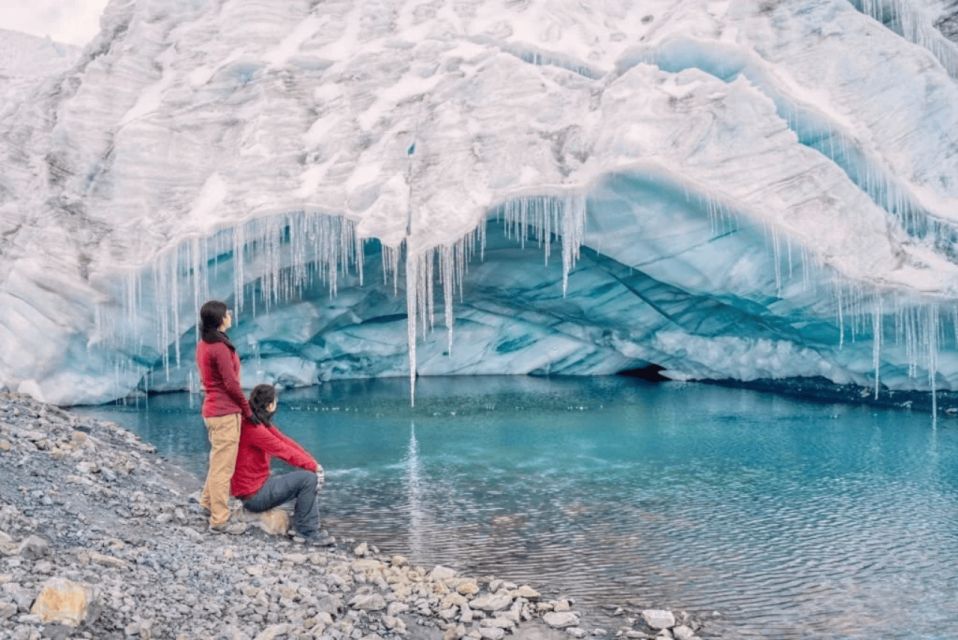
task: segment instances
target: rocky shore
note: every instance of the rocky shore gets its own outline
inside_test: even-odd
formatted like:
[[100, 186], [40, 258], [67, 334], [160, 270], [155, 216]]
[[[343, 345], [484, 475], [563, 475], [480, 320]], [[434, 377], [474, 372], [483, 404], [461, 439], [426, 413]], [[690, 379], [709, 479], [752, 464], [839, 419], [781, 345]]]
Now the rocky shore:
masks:
[[564, 640], [571, 637], [653, 638], [691, 640], [700, 627], [684, 614], [626, 606], [609, 613], [616, 624], [603, 629], [590, 624], [571, 599], [545, 599], [535, 588], [491, 577], [469, 577], [449, 567], [415, 567], [400, 555], [386, 557], [365, 543], [342, 540], [337, 548], [318, 550], [286, 538], [284, 513], [250, 519], [255, 526], [241, 536], [208, 534], [204, 517], [189, 498], [200, 482], [156, 454], [154, 448], [114, 423], [82, 417], [18, 394], [0, 392], [0, 638], [182, 638], [375, 640], [379, 638]]

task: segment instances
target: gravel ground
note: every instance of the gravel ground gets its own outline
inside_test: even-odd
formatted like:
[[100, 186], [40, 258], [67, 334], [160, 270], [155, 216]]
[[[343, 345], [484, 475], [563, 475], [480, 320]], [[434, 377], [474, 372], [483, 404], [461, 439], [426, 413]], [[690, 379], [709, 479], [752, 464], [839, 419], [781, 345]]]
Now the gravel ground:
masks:
[[372, 640], [380, 638], [565, 640], [570, 637], [693, 638], [699, 626], [683, 614], [628, 607], [614, 611], [615, 629], [594, 628], [569, 599], [544, 600], [534, 588], [491, 577], [468, 577], [448, 567], [416, 567], [401, 556], [385, 557], [374, 547], [348, 540], [329, 550], [305, 546], [284, 535], [269, 535], [256, 524], [239, 536], [214, 535], [206, 531], [206, 518], [189, 498], [199, 484], [198, 479], [158, 456], [153, 447], [112, 422], [80, 417], [20, 394], [0, 393], [0, 638], [183, 638]]

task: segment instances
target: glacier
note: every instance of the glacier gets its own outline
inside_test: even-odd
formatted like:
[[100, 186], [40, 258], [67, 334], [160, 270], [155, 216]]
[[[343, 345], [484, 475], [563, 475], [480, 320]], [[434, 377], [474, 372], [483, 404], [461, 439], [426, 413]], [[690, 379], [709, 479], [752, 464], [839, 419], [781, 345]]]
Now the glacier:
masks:
[[954, 391], [958, 385], [958, 99], [955, 58], [957, 8], [946, 0], [685, 1], [402, 1], [112, 0], [105, 10], [99, 34], [81, 51], [19, 46], [20, 34], [2, 33], [0, 69], [0, 385], [60, 404], [104, 402], [136, 392], [197, 388], [191, 360], [198, 306], [209, 297], [225, 299], [239, 311], [232, 335], [244, 357], [244, 384], [269, 381], [293, 387], [341, 377], [410, 376], [458, 374], [608, 374], [651, 367], [677, 380], [775, 380], [819, 378], [872, 390]]

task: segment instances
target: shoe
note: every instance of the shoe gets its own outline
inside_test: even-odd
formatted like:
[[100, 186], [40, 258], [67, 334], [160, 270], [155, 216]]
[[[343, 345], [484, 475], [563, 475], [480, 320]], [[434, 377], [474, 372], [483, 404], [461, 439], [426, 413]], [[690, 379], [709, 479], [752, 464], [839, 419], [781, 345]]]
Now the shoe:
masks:
[[301, 537], [305, 546], [327, 547], [335, 546], [335, 538], [324, 531], [312, 533]]
[[215, 526], [211, 524], [208, 528], [209, 532], [219, 534], [239, 535], [245, 533], [248, 528], [248, 524], [237, 522], [233, 522]]

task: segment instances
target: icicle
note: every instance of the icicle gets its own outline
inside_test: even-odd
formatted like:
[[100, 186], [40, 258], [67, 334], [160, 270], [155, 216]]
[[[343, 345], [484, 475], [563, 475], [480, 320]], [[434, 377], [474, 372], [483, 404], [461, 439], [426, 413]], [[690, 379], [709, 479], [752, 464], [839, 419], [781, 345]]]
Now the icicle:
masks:
[[879, 396], [880, 384], [880, 361], [882, 330], [882, 299], [879, 294], [876, 301], [876, 305], [873, 311], [873, 325], [872, 329], [873, 337], [873, 366], [875, 379], [874, 386], [874, 399], [877, 400]]
[[839, 350], [844, 346], [844, 323], [843, 304], [842, 285], [839, 283], [837, 287], [837, 307], [839, 331]]
[[926, 342], [928, 357], [928, 371], [931, 395], [933, 420], [937, 421], [937, 375], [938, 353], [939, 327], [939, 318], [937, 305], [933, 304], [928, 304], [926, 321], [927, 325], [926, 330]]
[[440, 277], [443, 290], [444, 321], [447, 331], [447, 355], [452, 356], [454, 313], [453, 314], [454, 281], [453, 251], [448, 245], [442, 248], [440, 267]]
[[564, 205], [562, 230], [563, 236], [562, 246], [563, 250], [563, 296], [567, 294], [568, 284], [568, 276], [579, 257], [581, 244], [584, 236], [585, 216], [585, 199], [579, 195], [566, 197]]
[[418, 256], [413, 256], [407, 244], [406, 251], [406, 295], [407, 317], [407, 336], [410, 391], [410, 406], [415, 407], [416, 358], [417, 301], [419, 275], [418, 270]]

